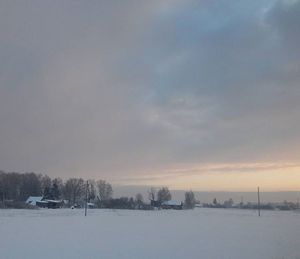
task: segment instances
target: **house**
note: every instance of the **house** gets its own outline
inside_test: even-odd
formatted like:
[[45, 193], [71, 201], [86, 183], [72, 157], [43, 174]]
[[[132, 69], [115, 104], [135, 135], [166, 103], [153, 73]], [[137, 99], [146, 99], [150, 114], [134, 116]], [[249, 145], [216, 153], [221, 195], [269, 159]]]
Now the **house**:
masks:
[[41, 201], [43, 200], [43, 196], [31, 196], [26, 200], [26, 204], [27, 204], [35, 206], [37, 205], [36, 203]]
[[61, 208], [63, 205], [63, 201], [59, 200], [54, 200], [44, 199], [44, 197], [42, 196], [30, 196], [26, 201], [26, 203], [31, 205], [40, 207], [41, 208]]
[[183, 204], [184, 203], [175, 201], [169, 200], [171, 201], [165, 201], [161, 203], [161, 208], [164, 209], [169, 209], [182, 210], [183, 208]]

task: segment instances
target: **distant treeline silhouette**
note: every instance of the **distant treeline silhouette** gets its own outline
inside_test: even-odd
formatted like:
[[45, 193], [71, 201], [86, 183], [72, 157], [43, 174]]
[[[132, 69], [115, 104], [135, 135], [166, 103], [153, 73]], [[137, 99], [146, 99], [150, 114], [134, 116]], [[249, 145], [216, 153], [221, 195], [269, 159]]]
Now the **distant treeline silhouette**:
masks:
[[[151, 188], [148, 193], [149, 202], [145, 202], [142, 194], [137, 193], [135, 197], [122, 197], [113, 199], [113, 189], [110, 183], [109, 183], [104, 180], [98, 180], [90, 179], [87, 181], [81, 178], [70, 178], [64, 181], [60, 178], [51, 178], [47, 175], [37, 174], [33, 172], [28, 173], [8, 172], [0, 171], [0, 207], [26, 207], [25, 202], [30, 196], [41, 196], [45, 199], [52, 200], [60, 200], [64, 201], [64, 206], [69, 207], [83, 207], [86, 201], [95, 207], [102, 208], [129, 209], [151, 209], [155, 206], [160, 206], [165, 202], [170, 201], [172, 197], [168, 187], [163, 187], [158, 190]], [[193, 192], [190, 191], [185, 194], [185, 208], [193, 208], [195, 205], [195, 198]]]

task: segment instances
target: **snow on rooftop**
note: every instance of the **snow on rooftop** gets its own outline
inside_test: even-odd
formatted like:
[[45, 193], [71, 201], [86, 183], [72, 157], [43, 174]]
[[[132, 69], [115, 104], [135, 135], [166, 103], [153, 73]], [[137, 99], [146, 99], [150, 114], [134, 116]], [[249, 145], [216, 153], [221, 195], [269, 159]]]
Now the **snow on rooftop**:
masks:
[[30, 196], [26, 201], [27, 204], [30, 204], [35, 206], [36, 204], [36, 202], [38, 202], [42, 201], [43, 197], [44, 196]]

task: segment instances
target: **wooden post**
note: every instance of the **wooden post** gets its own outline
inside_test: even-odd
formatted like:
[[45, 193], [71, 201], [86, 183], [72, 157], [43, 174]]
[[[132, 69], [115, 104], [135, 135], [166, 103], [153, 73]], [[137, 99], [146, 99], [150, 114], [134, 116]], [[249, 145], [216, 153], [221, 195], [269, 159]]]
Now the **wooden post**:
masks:
[[258, 200], [258, 216], [260, 216], [260, 190], [258, 186], [257, 190]]
[[86, 183], [86, 188], [85, 203], [85, 216], [87, 216], [87, 210], [88, 204], [87, 206], [88, 200], [88, 180]]

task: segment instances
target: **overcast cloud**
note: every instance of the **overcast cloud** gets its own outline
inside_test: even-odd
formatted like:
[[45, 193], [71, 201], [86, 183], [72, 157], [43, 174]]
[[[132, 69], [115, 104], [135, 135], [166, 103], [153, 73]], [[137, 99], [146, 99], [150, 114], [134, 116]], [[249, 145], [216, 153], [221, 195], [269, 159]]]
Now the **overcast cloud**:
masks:
[[159, 170], [166, 171], [179, 165], [208, 164], [271, 163], [298, 163], [300, 151], [300, 32], [300, 1], [274, 0], [229, 1], [223, 0], [181, 1], [7, 1], [0, 2], [0, 169], [10, 171], [32, 171], [65, 177], [78, 176], [110, 179], [144, 177]]

